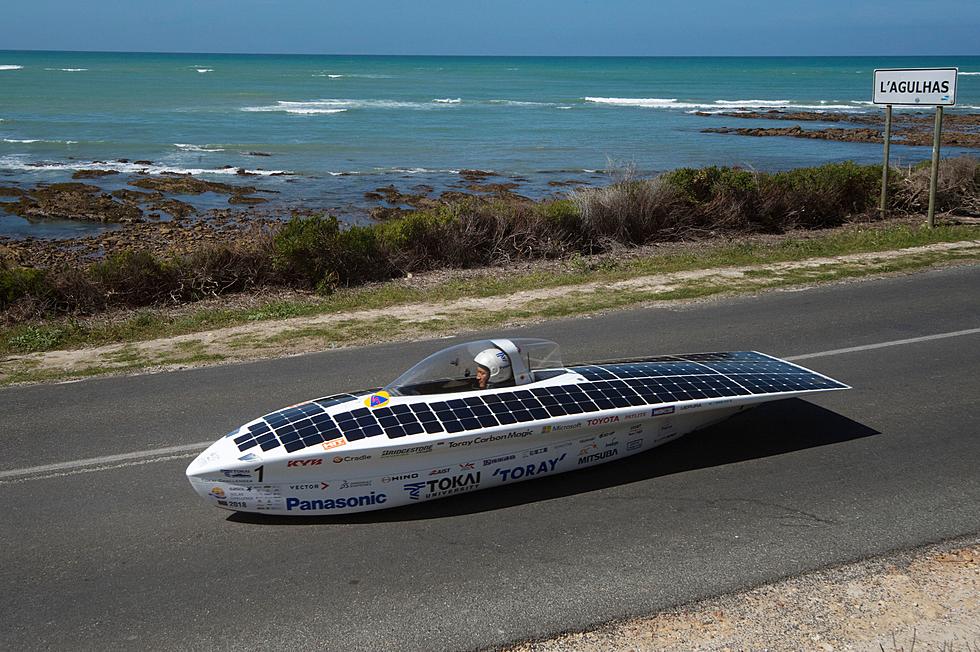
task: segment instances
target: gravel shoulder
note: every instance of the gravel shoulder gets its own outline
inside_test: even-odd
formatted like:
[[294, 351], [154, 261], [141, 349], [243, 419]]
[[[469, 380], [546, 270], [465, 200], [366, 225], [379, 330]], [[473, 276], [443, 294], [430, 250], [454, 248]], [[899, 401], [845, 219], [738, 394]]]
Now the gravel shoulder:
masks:
[[714, 650], [881, 650], [885, 652], [921, 650], [980, 651], [980, 535], [819, 571], [738, 593], [706, 600], [654, 615], [611, 624], [586, 632], [569, 633], [547, 640], [523, 643], [506, 648], [510, 652], [587, 652], [605, 650], [665, 651]]

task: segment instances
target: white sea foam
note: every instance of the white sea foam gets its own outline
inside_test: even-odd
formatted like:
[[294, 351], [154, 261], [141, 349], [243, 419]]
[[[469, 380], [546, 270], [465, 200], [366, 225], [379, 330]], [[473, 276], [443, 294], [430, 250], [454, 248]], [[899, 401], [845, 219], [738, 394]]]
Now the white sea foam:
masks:
[[195, 70], [199, 73], [208, 73], [213, 72], [213, 69], [207, 68], [196, 68]]
[[23, 69], [23, 66], [19, 65], [0, 65], [0, 71], [11, 70], [18, 70]]
[[11, 143], [16, 143], [27, 144], [39, 142], [39, 139], [14, 139], [4, 138], [2, 142]]
[[45, 68], [46, 71], [53, 71], [72, 72], [76, 72], [89, 71], [85, 68]]
[[461, 98], [437, 98], [432, 100], [432, 102], [442, 104], [458, 104], [462, 102]]
[[78, 141], [72, 140], [56, 140], [34, 139], [23, 139], [3, 138], [2, 141], [7, 143], [16, 144], [31, 144], [35, 143], [56, 144], [62, 144], [69, 145], [78, 143]]
[[353, 109], [401, 109], [428, 110], [438, 108], [447, 105], [433, 102], [414, 102], [373, 99], [323, 99], [312, 101], [277, 101], [276, 105], [244, 107], [240, 110], [250, 112], [281, 112], [297, 114], [324, 114], [337, 113]]
[[183, 151], [198, 152], [221, 152], [225, 150], [223, 148], [211, 147], [206, 145], [204, 146], [200, 146], [192, 144], [188, 144], [174, 143], [174, 146]]
[[555, 107], [560, 110], [569, 110], [573, 108], [572, 106], [565, 105], [562, 105]]
[[551, 102], [524, 101], [504, 99], [490, 99], [487, 103], [498, 105], [520, 107], [549, 107], [556, 106], [556, 103]]
[[587, 102], [619, 106], [665, 109], [700, 110], [709, 112], [730, 111], [752, 109], [769, 109], [824, 110], [853, 111], [859, 109], [855, 104], [815, 104], [799, 103], [788, 100], [716, 100], [710, 103], [694, 102], [681, 102], [676, 99], [652, 98], [621, 98], [587, 97], [583, 99]]
[[[122, 163], [113, 161], [94, 163], [47, 161], [39, 163], [14, 156], [0, 157], [0, 168], [29, 171], [71, 171], [96, 169], [100, 170], [111, 169], [124, 173], [137, 173], [158, 174], [171, 173], [197, 175], [234, 175], [238, 174], [238, 168], [192, 168], [164, 165], [150, 165], [146, 166], [133, 163]], [[246, 173], [260, 176], [283, 175], [290, 175], [294, 172], [283, 170], [269, 170], [247, 169]]]
[[960, 76], [980, 76], [980, 71], [959, 71], [958, 74]]

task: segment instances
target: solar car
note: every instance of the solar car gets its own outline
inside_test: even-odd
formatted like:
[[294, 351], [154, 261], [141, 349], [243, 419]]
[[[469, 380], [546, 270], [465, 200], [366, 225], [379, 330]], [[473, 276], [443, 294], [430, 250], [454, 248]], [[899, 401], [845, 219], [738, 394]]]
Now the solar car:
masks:
[[451, 346], [429, 356], [384, 387], [317, 398], [264, 415], [233, 430], [199, 455], [185, 470], [193, 489], [213, 506], [230, 510], [289, 515], [328, 515], [391, 508], [572, 471], [634, 455], [720, 421], [759, 403], [818, 392], [848, 389], [847, 385], [792, 363], [753, 351], [700, 353], [564, 366], [556, 343], [533, 338], [479, 340]]

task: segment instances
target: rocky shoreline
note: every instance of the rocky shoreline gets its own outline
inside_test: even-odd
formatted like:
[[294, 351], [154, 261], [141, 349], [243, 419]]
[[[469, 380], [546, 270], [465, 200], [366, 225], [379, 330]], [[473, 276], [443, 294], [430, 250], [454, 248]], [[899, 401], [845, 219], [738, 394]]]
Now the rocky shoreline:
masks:
[[[747, 127], [718, 127], [701, 129], [702, 133], [713, 133], [760, 137], [778, 136], [828, 140], [842, 142], [883, 143], [884, 115], [810, 112], [790, 112], [779, 110], [763, 111], [710, 113], [698, 111], [694, 114], [704, 117], [721, 117], [745, 119], [806, 122], [844, 123], [855, 126], [849, 127], [804, 128], [799, 125], [788, 127], [753, 128]], [[931, 147], [933, 143], [934, 114], [894, 112], [892, 123], [892, 144]], [[980, 149], [980, 114], [966, 114], [946, 113], [943, 123], [942, 146]]]

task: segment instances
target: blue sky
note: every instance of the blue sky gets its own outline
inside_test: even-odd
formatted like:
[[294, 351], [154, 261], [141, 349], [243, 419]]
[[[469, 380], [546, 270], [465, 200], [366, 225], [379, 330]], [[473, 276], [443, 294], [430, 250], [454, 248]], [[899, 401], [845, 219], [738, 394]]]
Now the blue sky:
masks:
[[2, 11], [1, 49], [105, 50], [110, 51], [329, 53], [346, 54], [594, 55], [980, 55], [980, 1], [924, 0], [811, 0], [807, 2], [772, 0], [629, 1], [625, 0], [425, 0], [414, 2], [387, 0], [8, 0]]

